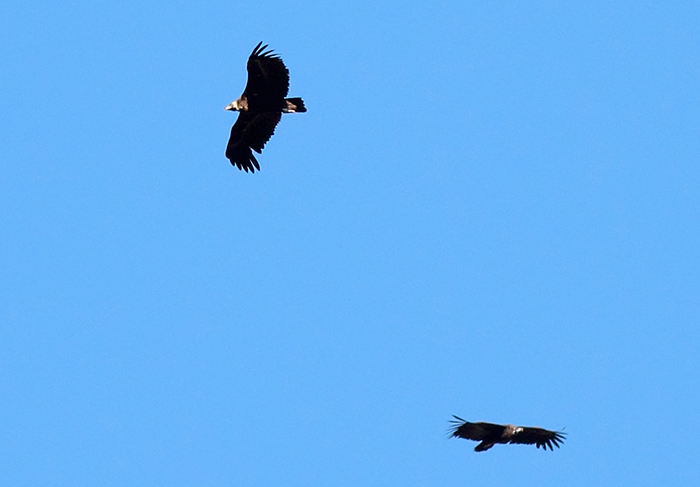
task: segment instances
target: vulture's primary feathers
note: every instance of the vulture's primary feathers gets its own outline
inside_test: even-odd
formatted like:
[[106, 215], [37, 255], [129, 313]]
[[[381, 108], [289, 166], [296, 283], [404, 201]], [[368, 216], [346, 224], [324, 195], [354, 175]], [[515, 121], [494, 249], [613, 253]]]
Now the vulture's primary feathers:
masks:
[[270, 50], [264, 51], [268, 47], [260, 42], [254, 49], [247, 62], [248, 80], [242, 95], [224, 109], [240, 112], [237, 120], [233, 126], [226, 151], [226, 156], [232, 164], [243, 170], [253, 172], [260, 167], [252, 151], [261, 152], [265, 144], [270, 138], [283, 113], [306, 112], [302, 98], [285, 98], [288, 92], [289, 82], [289, 73], [281, 58]]
[[565, 433], [548, 430], [536, 427], [522, 427], [511, 425], [502, 425], [483, 422], [470, 423], [454, 415], [455, 420], [450, 421], [453, 425], [449, 432], [452, 436], [481, 442], [474, 449], [478, 452], [487, 450], [497, 443], [505, 444], [509, 443], [516, 444], [534, 444], [539, 448], [554, 450], [552, 446], [560, 447], [560, 443], [563, 443]]

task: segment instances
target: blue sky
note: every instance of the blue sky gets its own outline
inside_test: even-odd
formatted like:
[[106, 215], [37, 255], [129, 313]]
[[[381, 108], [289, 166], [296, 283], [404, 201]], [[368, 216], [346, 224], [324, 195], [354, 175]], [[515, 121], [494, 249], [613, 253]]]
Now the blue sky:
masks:
[[[0, 5], [0, 162], [0, 484], [10, 486], [245, 486], [694, 485], [700, 480], [700, 452], [693, 423], [700, 405], [700, 215], [700, 55], [700, 6], [692, 2], [246, 2], [9, 2]], [[261, 39], [282, 55], [291, 72], [290, 96], [303, 96], [309, 112], [285, 116], [260, 158], [261, 172], [247, 175], [230, 166], [223, 152], [236, 115], [223, 110], [244, 88], [246, 57]], [[554, 453], [523, 446], [498, 446], [477, 455], [474, 443], [445, 437], [452, 413], [468, 419], [565, 429], [568, 442]]]

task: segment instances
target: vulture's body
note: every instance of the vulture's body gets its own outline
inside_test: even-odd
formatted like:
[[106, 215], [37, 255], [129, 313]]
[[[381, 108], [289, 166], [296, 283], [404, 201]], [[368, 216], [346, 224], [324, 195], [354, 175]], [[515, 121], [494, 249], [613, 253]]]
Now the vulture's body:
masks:
[[471, 423], [455, 416], [456, 420], [451, 420], [454, 426], [450, 429], [451, 437], [455, 437], [478, 441], [481, 442], [474, 448], [477, 452], [489, 450], [494, 444], [534, 444], [539, 448], [554, 450], [553, 446], [559, 448], [565, 437], [563, 432], [552, 431], [536, 427], [521, 427], [513, 425], [504, 425], [482, 422]]
[[270, 50], [264, 51], [268, 47], [261, 42], [254, 49], [247, 62], [248, 80], [242, 95], [224, 109], [228, 110], [239, 111], [239, 116], [232, 128], [226, 151], [226, 156], [232, 164], [242, 170], [253, 172], [260, 167], [252, 151], [260, 153], [271, 136], [283, 113], [306, 112], [302, 98], [286, 98], [289, 85], [289, 72], [281, 59]]

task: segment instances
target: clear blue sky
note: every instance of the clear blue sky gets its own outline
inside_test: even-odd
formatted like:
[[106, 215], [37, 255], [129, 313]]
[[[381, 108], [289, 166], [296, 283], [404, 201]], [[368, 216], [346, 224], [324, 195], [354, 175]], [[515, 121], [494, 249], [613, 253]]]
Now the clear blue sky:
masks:
[[[700, 3], [687, 1], [473, 2], [40, 2], [11, 0], [0, 5], [0, 484], [4, 486], [485, 486], [698, 485], [700, 477], [696, 419], [700, 403]], [[262, 171], [251, 175], [233, 168], [223, 154], [235, 114], [222, 110], [246, 85], [245, 59], [261, 39], [282, 55], [291, 72], [291, 95], [305, 98], [308, 113], [285, 116], [259, 159]], [[452, 413], [468, 419], [567, 429], [567, 443], [552, 453], [525, 446], [498, 446], [486, 453], [473, 453], [474, 443], [445, 437]]]

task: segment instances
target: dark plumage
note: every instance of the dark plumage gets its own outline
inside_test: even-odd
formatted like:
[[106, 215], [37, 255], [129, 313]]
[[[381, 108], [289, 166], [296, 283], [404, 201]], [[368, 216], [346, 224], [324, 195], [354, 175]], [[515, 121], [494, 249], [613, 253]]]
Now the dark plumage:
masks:
[[450, 420], [453, 426], [449, 431], [452, 437], [462, 438], [481, 442], [474, 449], [478, 452], [487, 450], [497, 443], [506, 444], [534, 444], [539, 448], [554, 450], [553, 446], [559, 448], [565, 439], [565, 433], [548, 430], [536, 427], [522, 427], [511, 425], [502, 425], [483, 422], [472, 423], [453, 415], [456, 420]]
[[281, 58], [271, 50], [265, 51], [268, 46], [260, 42], [254, 49], [247, 62], [248, 80], [242, 95], [224, 109], [228, 110], [239, 111], [239, 116], [232, 128], [226, 151], [226, 156], [232, 164], [243, 170], [253, 172], [260, 167], [252, 152], [261, 153], [265, 144], [270, 138], [283, 113], [306, 112], [302, 98], [285, 98], [288, 92], [289, 82], [289, 73]]

